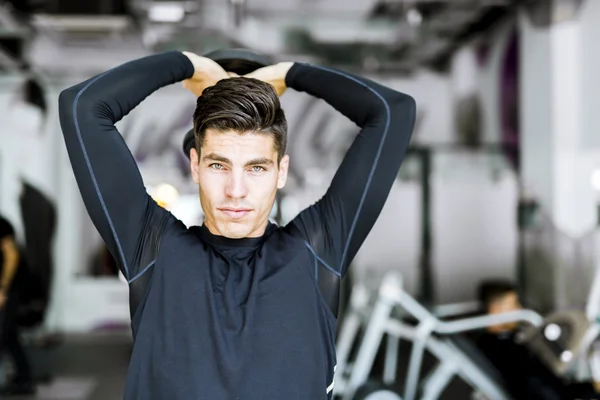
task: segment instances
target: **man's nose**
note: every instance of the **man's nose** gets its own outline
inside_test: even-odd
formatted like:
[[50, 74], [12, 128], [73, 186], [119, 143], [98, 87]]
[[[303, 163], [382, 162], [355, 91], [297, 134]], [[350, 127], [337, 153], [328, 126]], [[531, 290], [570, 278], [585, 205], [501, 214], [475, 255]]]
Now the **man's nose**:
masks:
[[231, 198], [245, 198], [248, 192], [247, 183], [245, 177], [244, 171], [236, 171], [238, 170], [230, 172], [228, 182], [226, 186], [226, 195]]

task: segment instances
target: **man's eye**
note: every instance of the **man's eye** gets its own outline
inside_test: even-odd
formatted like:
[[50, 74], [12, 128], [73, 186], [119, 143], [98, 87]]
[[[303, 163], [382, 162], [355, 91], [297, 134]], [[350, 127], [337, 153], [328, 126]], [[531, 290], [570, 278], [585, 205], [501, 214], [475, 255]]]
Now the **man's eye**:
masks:
[[256, 173], [265, 171], [265, 168], [261, 166], [253, 166], [252, 168], [252, 172], [256, 172]]
[[209, 166], [209, 167], [214, 169], [221, 170], [223, 169], [223, 166], [222, 165], [217, 163], [214, 163]]

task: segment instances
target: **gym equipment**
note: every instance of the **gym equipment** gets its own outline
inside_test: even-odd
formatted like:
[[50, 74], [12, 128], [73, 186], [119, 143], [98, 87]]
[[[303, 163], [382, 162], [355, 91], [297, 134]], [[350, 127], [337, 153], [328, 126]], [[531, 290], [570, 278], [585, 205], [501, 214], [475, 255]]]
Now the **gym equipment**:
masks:
[[[558, 322], [559, 326], [567, 321], [576, 319], [577, 323], [568, 337], [566, 345], [561, 346], [561, 342], [545, 340], [538, 340], [537, 347], [534, 346], [534, 351], [540, 351], [540, 355], [549, 361], [550, 366], [557, 370], [573, 376], [577, 381], [591, 377], [595, 380], [600, 380], [600, 368], [597, 350], [597, 346], [600, 342], [600, 267], [596, 258], [595, 262], [596, 266], [593, 281], [587, 299], [584, 319], [581, 312], [576, 310], [568, 311], [558, 314], [551, 322]], [[600, 248], [600, 232], [597, 228], [593, 233], [595, 255]], [[556, 348], [563, 350], [560, 354]], [[558, 354], [559, 358], [555, 359]]]
[[[229, 72], [233, 72], [239, 75], [245, 75], [265, 66], [275, 63], [271, 58], [265, 55], [257, 53], [247, 49], [220, 49], [203, 55], [215, 61], [225, 70]], [[191, 150], [195, 145], [193, 128], [184, 135], [183, 144], [183, 151], [189, 160]]]
[[591, 324], [584, 312], [576, 309], [552, 314], [546, 317], [542, 325], [525, 330], [520, 337], [520, 342], [529, 347], [557, 376], [564, 376], [574, 360], [574, 355], [579, 353], [581, 348], [584, 343], [586, 334]]
[[[554, 372], [564, 377], [579, 381], [590, 379], [600, 380], [600, 354], [596, 351], [600, 342], [600, 268], [598, 256], [600, 248], [600, 231], [596, 229], [576, 238], [569, 237], [556, 229], [551, 220], [539, 205], [526, 203], [521, 206], [520, 233], [529, 235], [529, 240], [521, 243], [532, 246], [530, 262], [521, 265], [536, 268], [525, 271], [524, 267], [519, 280], [525, 283], [525, 301], [546, 312], [556, 309], [561, 310], [559, 313], [549, 314], [543, 326], [537, 330], [525, 334], [524, 341]], [[571, 260], [557, 249], [572, 248], [576, 250]], [[587, 298], [583, 296], [589, 286]], [[526, 296], [535, 292], [535, 296]], [[546, 254], [545, 258], [538, 255]]]
[[[373, 385], [367, 380], [383, 336], [387, 333], [387, 341], [384, 370], [384, 384], [391, 385], [395, 381], [399, 338], [403, 338], [413, 343], [403, 397], [397, 399], [415, 400], [419, 388], [421, 363], [426, 349], [441, 362], [428, 377], [422, 381], [420, 399], [429, 400], [437, 399], [453, 377], [458, 376], [489, 400], [506, 400], [510, 398], [503, 389], [504, 384], [493, 366], [467, 341], [460, 340], [460, 334], [498, 324], [520, 321], [539, 327], [543, 322], [543, 317], [530, 310], [522, 310], [492, 316], [488, 315], [458, 319], [448, 322], [442, 321], [403, 290], [401, 278], [393, 272], [384, 277], [377, 292], [371, 290], [363, 283], [357, 285], [352, 292], [349, 309], [341, 328], [337, 348], [338, 365], [336, 370], [334, 394], [345, 400], [358, 400], [356, 396], [364, 387]], [[366, 329], [354, 361], [349, 360], [350, 351], [361, 327]], [[399, 309], [418, 321], [416, 326], [405, 323], [395, 314]], [[379, 393], [371, 392], [372, 400], [378, 399], [377, 395], [390, 395], [388, 389], [382, 389]]]
[[353, 399], [354, 400], [402, 400], [399, 394], [392, 389], [384, 385], [374, 382], [369, 382], [358, 389]]

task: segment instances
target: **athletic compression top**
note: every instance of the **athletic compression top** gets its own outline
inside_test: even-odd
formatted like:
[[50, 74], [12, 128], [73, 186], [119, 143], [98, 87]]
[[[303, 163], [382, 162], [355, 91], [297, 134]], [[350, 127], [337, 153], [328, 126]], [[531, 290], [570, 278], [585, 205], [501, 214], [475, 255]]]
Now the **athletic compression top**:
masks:
[[205, 226], [187, 227], [148, 196], [136, 163], [114, 124], [157, 89], [192, 77], [195, 68], [181, 52], [168, 52], [132, 61], [63, 91], [59, 97], [60, 121], [73, 170], [88, 213], [130, 284], [132, 329], [135, 339], [123, 398], [141, 400], [308, 400], [331, 399], [336, 362], [335, 341], [338, 286], [350, 263], [375, 222], [387, 198], [409, 144], [415, 117], [415, 104], [412, 98], [363, 78], [317, 66], [294, 64], [286, 76], [287, 86], [323, 99], [362, 128], [344, 159], [324, 197], [283, 227], [269, 224], [263, 237], [232, 239], [211, 234]]

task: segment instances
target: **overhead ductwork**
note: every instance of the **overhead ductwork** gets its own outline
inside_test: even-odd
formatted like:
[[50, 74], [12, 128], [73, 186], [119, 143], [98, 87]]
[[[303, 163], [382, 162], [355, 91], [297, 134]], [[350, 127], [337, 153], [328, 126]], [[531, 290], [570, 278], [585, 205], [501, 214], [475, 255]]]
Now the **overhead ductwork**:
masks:
[[[128, 52], [133, 55], [173, 49], [185, 49], [201, 53], [224, 47], [244, 47], [270, 55], [277, 59], [288, 58], [377, 73], [405, 74], [424, 64], [444, 72], [454, 51], [475, 36], [511, 14], [518, 4], [516, 0], [230, 0], [29, 0], [38, 4], [32, 23], [44, 37], [42, 42], [56, 43], [56, 48], [78, 50], [82, 48], [113, 49], [116, 54]], [[52, 52], [44, 47], [42, 52]]]

